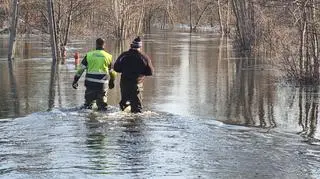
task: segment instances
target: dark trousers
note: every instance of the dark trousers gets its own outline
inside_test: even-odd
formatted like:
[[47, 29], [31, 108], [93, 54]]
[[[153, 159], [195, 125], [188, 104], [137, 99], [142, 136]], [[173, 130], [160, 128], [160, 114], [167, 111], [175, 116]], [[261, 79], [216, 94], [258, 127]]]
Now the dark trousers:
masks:
[[122, 111], [123, 110], [130, 105], [131, 107], [131, 112], [136, 113], [141, 112], [142, 106], [141, 101], [138, 95], [140, 91], [139, 90], [136, 79], [131, 79], [121, 78], [120, 82], [121, 94], [121, 100], [119, 104]]
[[98, 110], [103, 110], [107, 108], [107, 90], [105, 89], [95, 89], [89, 88], [87, 87], [85, 91], [85, 107], [91, 109], [94, 101], [95, 100], [98, 107]]

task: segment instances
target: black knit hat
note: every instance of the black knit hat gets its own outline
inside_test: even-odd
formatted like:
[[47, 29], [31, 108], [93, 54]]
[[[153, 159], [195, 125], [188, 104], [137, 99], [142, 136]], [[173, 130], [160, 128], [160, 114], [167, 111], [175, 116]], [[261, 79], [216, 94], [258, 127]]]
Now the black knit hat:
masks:
[[142, 46], [142, 42], [139, 36], [135, 38], [132, 42], [130, 46], [132, 47], [130, 48], [141, 48]]

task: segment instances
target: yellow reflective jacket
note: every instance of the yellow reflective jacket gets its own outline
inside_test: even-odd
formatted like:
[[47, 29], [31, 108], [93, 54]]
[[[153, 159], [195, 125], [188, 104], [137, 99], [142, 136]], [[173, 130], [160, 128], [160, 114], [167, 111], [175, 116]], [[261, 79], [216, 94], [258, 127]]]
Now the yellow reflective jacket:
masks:
[[114, 80], [116, 76], [116, 72], [113, 71], [111, 67], [112, 65], [112, 55], [108, 53], [102, 49], [97, 49], [87, 53], [81, 63], [81, 67], [77, 70], [75, 77], [76, 82], [80, 77], [86, 69], [85, 86], [90, 87], [95, 87], [99, 88], [104, 87], [106, 83], [107, 85], [109, 80]]

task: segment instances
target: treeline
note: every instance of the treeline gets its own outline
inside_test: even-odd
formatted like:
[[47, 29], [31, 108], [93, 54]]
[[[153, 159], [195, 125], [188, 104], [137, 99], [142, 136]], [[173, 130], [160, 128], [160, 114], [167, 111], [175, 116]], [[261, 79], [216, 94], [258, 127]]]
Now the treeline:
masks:
[[[58, 50], [62, 50], [69, 42], [70, 36], [87, 37], [97, 36], [122, 40], [133, 36], [142, 34], [149, 31], [153, 25], [157, 25], [161, 28], [174, 29], [175, 25], [180, 24], [191, 24], [190, 31], [196, 31], [199, 25], [209, 24], [213, 25], [218, 18], [212, 18], [218, 16], [218, 11], [215, 10], [214, 1], [210, 0], [203, 1], [185, 0], [137, 0], [133, 1], [129, 0], [71, 0], [67, 1], [63, 0], [53, 0], [53, 10], [55, 26], [55, 31]], [[41, 0], [19, 0], [18, 14], [18, 33], [23, 34], [49, 34], [49, 22], [47, 1]], [[1, 21], [0, 28], [10, 23], [10, 9], [13, 9], [15, 1], [3, 0], [0, 7], [0, 14]]]
[[242, 51], [247, 54], [268, 57], [270, 62], [278, 65], [285, 73], [288, 79], [303, 84], [320, 84], [319, 73], [319, 48], [320, 16], [320, 0], [232, 0], [233, 12], [236, 24], [235, 28], [237, 43]]
[[[125, 39], [133, 35], [139, 34], [148, 31], [152, 26], [156, 24], [163, 28], [173, 29], [176, 24], [192, 24], [194, 30], [201, 25], [210, 25], [217, 24], [219, 18], [217, 8], [217, 0], [205, 0], [199, 1], [191, 0], [137, 0], [133, 1], [129, 0], [71, 0], [67, 1], [63, 0], [53, 0], [54, 6], [55, 19], [58, 31], [61, 33], [61, 39], [65, 41], [66, 37], [70, 34], [79, 36], [96, 34], [110, 37], [118, 39]], [[19, 7], [19, 22], [20, 26], [19, 31], [22, 33], [48, 32], [48, 19], [46, 1], [40, 0], [20, 0]], [[10, 13], [11, 1], [7, 0], [2, 0], [0, 7], [0, 28], [4, 26], [9, 20]]]
[[[161, 28], [174, 29], [179, 23], [190, 32], [198, 31], [202, 26], [218, 28], [221, 34], [229, 36], [235, 40], [235, 44], [241, 54], [246, 56], [263, 57], [270, 63], [278, 65], [285, 73], [288, 78], [304, 84], [316, 84], [320, 83], [319, 74], [319, 60], [320, 4], [320, 0], [137, 0], [133, 1], [129, 0], [54, 0], [54, 14], [60, 45], [68, 44], [69, 35], [88, 36], [100, 36], [123, 39], [149, 31], [154, 24]], [[20, 0], [19, 9], [19, 33], [48, 33], [48, 18], [45, 0]], [[7, 0], [2, 0], [0, 6], [0, 28], [8, 21], [11, 1]]]

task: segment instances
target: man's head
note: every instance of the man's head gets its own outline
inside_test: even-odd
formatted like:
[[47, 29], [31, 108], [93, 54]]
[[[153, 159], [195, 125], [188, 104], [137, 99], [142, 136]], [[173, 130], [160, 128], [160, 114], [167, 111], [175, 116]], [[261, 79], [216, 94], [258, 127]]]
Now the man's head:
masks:
[[140, 49], [142, 46], [142, 42], [139, 36], [135, 38], [132, 42], [130, 46], [132, 48], [136, 49]]
[[96, 41], [96, 48], [103, 48], [104, 46], [105, 40], [101, 38], [98, 38]]

